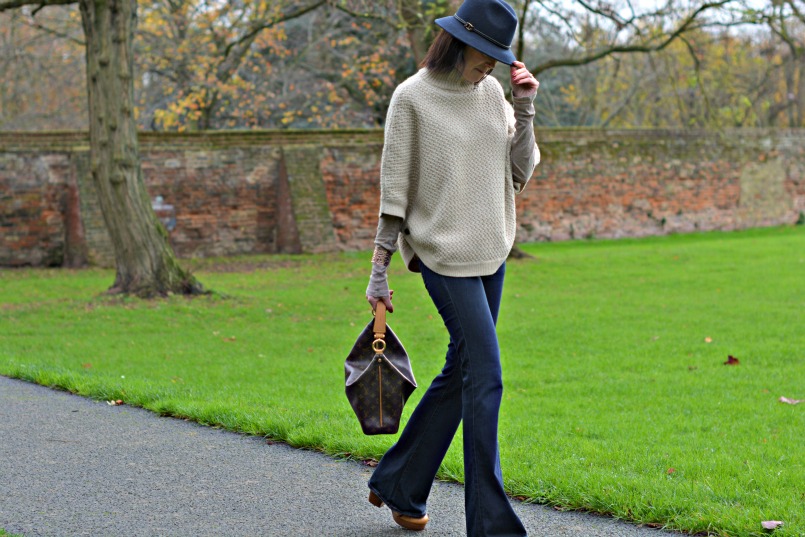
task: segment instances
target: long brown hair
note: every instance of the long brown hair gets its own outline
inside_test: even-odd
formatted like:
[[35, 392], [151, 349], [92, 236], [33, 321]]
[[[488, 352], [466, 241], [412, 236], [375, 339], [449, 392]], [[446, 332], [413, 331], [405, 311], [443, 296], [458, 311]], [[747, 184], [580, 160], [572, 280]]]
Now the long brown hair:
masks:
[[463, 58], [464, 43], [456, 39], [449, 33], [442, 29], [432, 43], [419, 67], [426, 67], [429, 71], [442, 74], [449, 74], [456, 70], [460, 70], [463, 66], [464, 56]]

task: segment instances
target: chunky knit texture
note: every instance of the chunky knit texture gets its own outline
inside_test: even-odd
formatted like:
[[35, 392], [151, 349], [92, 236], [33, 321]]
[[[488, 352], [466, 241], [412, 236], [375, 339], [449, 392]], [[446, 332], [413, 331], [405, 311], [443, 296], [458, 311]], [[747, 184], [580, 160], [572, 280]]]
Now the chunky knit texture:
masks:
[[[511, 148], [515, 132], [515, 115], [496, 79], [488, 77], [475, 86], [459, 76], [441, 76], [422, 69], [395, 89], [388, 112], [381, 169], [381, 214], [402, 217], [404, 221], [399, 243], [401, 253], [408, 267], [416, 271], [416, 257], [433, 271], [446, 276], [479, 276], [493, 274], [505, 260], [514, 242], [516, 221], [514, 196], [528, 180], [540, 156], [532, 135], [528, 137], [529, 169], [521, 170], [516, 182], [512, 176]], [[525, 101], [530, 108], [531, 97]]]

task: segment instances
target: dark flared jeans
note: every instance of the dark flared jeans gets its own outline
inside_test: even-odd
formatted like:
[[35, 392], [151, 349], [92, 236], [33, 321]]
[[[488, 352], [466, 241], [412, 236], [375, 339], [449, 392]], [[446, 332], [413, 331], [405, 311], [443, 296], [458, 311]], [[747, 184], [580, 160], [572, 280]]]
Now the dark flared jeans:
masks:
[[409, 516], [420, 517], [426, 513], [426, 502], [436, 474], [459, 425], [463, 420], [466, 525], [468, 537], [493, 536], [525, 536], [526, 531], [512, 508], [503, 488], [498, 445], [498, 417], [502, 394], [502, 378], [496, 323], [502, 294], [505, 264], [495, 274], [481, 277], [448, 277], [439, 275], [422, 265], [422, 275], [425, 285], [445, 324], [450, 336], [445, 365], [441, 373], [435, 378], [414, 411], [397, 443], [390, 448], [379, 463], [369, 482], [369, 487], [393, 510]]

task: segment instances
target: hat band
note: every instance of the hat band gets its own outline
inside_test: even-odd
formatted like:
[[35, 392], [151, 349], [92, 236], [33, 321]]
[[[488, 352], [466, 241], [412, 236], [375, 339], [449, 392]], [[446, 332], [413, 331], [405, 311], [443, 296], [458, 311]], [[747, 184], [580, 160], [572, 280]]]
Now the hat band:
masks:
[[473, 25], [469, 22], [462, 19], [457, 15], [453, 15], [464, 27], [468, 31], [476, 33], [485, 39], [498, 46], [505, 49], [511, 49], [511, 45], [506, 45], [485, 34], [479, 30]]

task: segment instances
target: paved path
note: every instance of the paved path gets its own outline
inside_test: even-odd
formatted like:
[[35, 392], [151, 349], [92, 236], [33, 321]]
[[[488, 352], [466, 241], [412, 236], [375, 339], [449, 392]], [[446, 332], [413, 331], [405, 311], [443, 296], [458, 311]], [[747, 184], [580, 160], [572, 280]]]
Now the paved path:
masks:
[[[117, 407], [0, 376], [0, 529], [27, 537], [52, 536], [270, 536], [360, 537], [459, 536], [464, 534], [462, 486], [436, 482], [429, 503], [430, 525], [422, 535], [397, 528], [387, 509], [376, 509], [367, 502], [366, 482], [372, 470], [356, 462], [338, 461], [321, 454], [295, 449], [280, 444], [268, 445], [263, 438], [239, 435], [177, 419], [163, 418], [144, 410], [126, 406]], [[659, 537], [671, 534], [582, 513], [561, 513], [547, 507], [516, 502], [515, 507], [532, 537]]]

